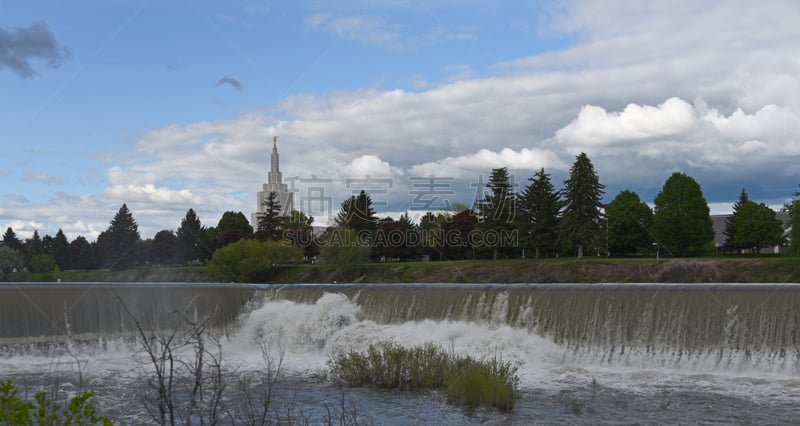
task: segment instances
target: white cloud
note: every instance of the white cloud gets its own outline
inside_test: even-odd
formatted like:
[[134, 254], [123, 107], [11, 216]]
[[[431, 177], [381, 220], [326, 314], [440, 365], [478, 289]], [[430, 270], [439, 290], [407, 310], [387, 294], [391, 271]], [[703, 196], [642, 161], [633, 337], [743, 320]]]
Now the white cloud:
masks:
[[175, 190], [163, 187], [157, 187], [153, 184], [139, 185], [115, 185], [105, 189], [105, 194], [114, 199], [143, 202], [178, 204], [200, 205], [204, 203], [204, 199], [194, 194], [190, 191], [186, 189]]
[[656, 107], [644, 105], [628, 104], [622, 112], [607, 112], [603, 107], [588, 105], [584, 106], [576, 118], [569, 124], [555, 132], [555, 138], [559, 143], [568, 144], [602, 145], [624, 143], [637, 143], [643, 141], [680, 135], [686, 132], [695, 124], [696, 120], [694, 108], [688, 103], [678, 98], [673, 97]]
[[[543, 166], [557, 183], [564, 178], [577, 152], [586, 151], [611, 195], [624, 188], [640, 191], [643, 199], [651, 199], [672, 171], [680, 170], [693, 176], [705, 187], [733, 186], [726, 198], [735, 199], [744, 183], [757, 182], [766, 198], [789, 197], [800, 176], [800, 43], [800, 4], [793, 1], [676, 2], [578, 1], [569, 3], [549, 29], [557, 35], [568, 33], [573, 45], [491, 67], [494, 75], [480, 79], [468, 73], [450, 82], [419, 81], [416, 92], [370, 88], [317, 95], [307, 94], [288, 96], [268, 111], [251, 111], [235, 118], [172, 125], [143, 132], [126, 152], [113, 153], [107, 159], [108, 189], [74, 199], [60, 196], [46, 204], [6, 205], [0, 213], [0, 224], [29, 224], [19, 218], [36, 217], [38, 225], [54, 228], [83, 222], [90, 231], [104, 229], [122, 202], [128, 202], [146, 237], [163, 228], [176, 228], [188, 208], [197, 209], [204, 222], [213, 225], [225, 210], [241, 210], [248, 216], [255, 207], [254, 194], [266, 179], [272, 136], [278, 134], [283, 177], [329, 178], [335, 210], [351, 188], [344, 188], [345, 178], [390, 176], [397, 181], [392, 202], [409, 200], [403, 183], [410, 176], [447, 176], [467, 178], [504, 166], [529, 173]], [[306, 17], [306, 28], [354, 41], [384, 46], [409, 43], [408, 29], [381, 17], [320, 14]], [[391, 210], [403, 211], [404, 205], [390, 205]], [[65, 221], [55, 222], [55, 210]]]

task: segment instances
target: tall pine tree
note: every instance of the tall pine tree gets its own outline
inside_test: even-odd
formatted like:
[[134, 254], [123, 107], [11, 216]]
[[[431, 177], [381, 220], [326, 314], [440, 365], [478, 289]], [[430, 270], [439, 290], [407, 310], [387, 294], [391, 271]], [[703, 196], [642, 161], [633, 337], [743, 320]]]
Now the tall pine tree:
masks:
[[[98, 245], [102, 247], [104, 251], [103, 256], [105, 266], [111, 269], [123, 269], [134, 265], [137, 259], [136, 252], [137, 243], [140, 239], [140, 235], [138, 231], [138, 226], [126, 204], [123, 204], [117, 213], [111, 221], [107, 230], [102, 233], [98, 238]], [[104, 242], [101, 245], [101, 236]]]
[[565, 181], [564, 198], [565, 205], [562, 214], [559, 230], [559, 238], [562, 248], [569, 252], [576, 250], [578, 259], [583, 257], [584, 248], [597, 244], [601, 233], [603, 216], [602, 209], [603, 205], [601, 201], [605, 186], [601, 184], [590, 160], [585, 153], [579, 153], [571, 169], [569, 178]]
[[176, 233], [175, 250], [176, 248], [176, 261], [183, 263], [195, 261], [203, 261], [207, 259], [209, 251], [207, 247], [205, 236], [206, 230], [195, 211], [190, 208], [183, 219]]
[[501, 253], [507, 254], [518, 245], [518, 239], [506, 238], [517, 231], [516, 223], [518, 210], [517, 199], [511, 178], [506, 167], [492, 169], [487, 186], [489, 192], [477, 204], [479, 223], [478, 227], [482, 232], [482, 247], [491, 249], [493, 259], [498, 259]]
[[59, 229], [55, 237], [53, 245], [53, 257], [60, 270], [65, 270], [73, 268], [72, 262], [72, 258], [68, 240], [61, 229]]
[[725, 243], [725, 247], [728, 249], [734, 249], [738, 251], [745, 247], [739, 247], [734, 242], [736, 232], [735, 225], [736, 216], [740, 208], [749, 201], [749, 198], [745, 188], [742, 188], [739, 199], [732, 205], [732, 214], [725, 218], [725, 227], [722, 233], [726, 236]]
[[372, 206], [372, 202], [371, 197], [362, 190], [358, 195], [351, 196], [343, 202], [335, 220], [336, 224], [341, 227], [355, 230], [357, 232], [366, 232], [371, 235], [377, 227], [377, 220], [376, 213]]
[[526, 247], [534, 250], [536, 258], [555, 252], [558, 235], [557, 229], [559, 213], [562, 207], [560, 193], [554, 189], [550, 179], [550, 175], [542, 168], [529, 178], [530, 182], [525, 188], [520, 196], [521, 224], [520, 229], [522, 236], [526, 241]]
[[266, 210], [259, 214], [257, 236], [259, 240], [263, 241], [270, 240], [277, 241], [281, 239], [282, 227], [284, 219], [280, 214], [281, 208], [277, 192], [271, 191], [264, 203]]

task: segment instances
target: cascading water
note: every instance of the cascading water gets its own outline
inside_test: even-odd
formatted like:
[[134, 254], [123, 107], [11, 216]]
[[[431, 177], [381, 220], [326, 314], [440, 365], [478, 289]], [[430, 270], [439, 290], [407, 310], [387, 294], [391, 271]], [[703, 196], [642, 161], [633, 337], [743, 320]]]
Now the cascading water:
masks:
[[[483, 417], [462, 417], [458, 409], [442, 410], [444, 403], [400, 395], [378, 400], [361, 392], [358, 399], [377, 405], [365, 408], [377, 423], [497, 422], [526, 424], [532, 422], [693, 422], [712, 419], [724, 422], [780, 423], [796, 417], [800, 386], [800, 285], [675, 285], [671, 284], [517, 285], [287, 285], [245, 286], [176, 284], [164, 285], [20, 285], [0, 287], [0, 377], [23, 376], [54, 365], [45, 356], [18, 349], [31, 342], [65, 342], [68, 326], [70, 336], [103, 341], [103, 349], [92, 351], [91, 364], [118, 377], [137, 350], [113, 339], [134, 332], [119, 298], [134, 317], [167, 318], [166, 312], [181, 310], [196, 318], [208, 317], [216, 330], [228, 336], [222, 342], [223, 357], [235, 361], [241, 370], [257, 369], [263, 362], [262, 345], [280, 351], [286, 369], [298, 380], [324, 370], [329, 356], [341, 350], [363, 350], [371, 343], [390, 340], [408, 347], [434, 342], [447, 349], [479, 357], [497, 355], [520, 364], [522, 399], [509, 417], [486, 412]], [[391, 410], [412, 410], [418, 416], [407, 418]], [[169, 329], [169, 322], [152, 321], [153, 326]]]

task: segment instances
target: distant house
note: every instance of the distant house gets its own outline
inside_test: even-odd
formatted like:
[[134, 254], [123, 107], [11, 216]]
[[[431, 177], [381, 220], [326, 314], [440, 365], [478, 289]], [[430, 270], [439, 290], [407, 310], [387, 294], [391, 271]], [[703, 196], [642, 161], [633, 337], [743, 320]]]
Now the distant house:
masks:
[[[731, 215], [711, 215], [715, 235], [714, 238], [714, 243], [718, 253], [722, 253], [725, 249], [724, 248], [726, 240], [726, 237], [724, 233], [726, 221]], [[790, 217], [788, 212], [778, 212], [775, 217], [781, 221], [785, 230], [784, 237], [788, 238], [791, 230], [790, 225]], [[776, 253], [781, 253], [785, 250], [785, 246], [777, 246], [773, 247], [761, 248], [761, 253], [769, 254]]]

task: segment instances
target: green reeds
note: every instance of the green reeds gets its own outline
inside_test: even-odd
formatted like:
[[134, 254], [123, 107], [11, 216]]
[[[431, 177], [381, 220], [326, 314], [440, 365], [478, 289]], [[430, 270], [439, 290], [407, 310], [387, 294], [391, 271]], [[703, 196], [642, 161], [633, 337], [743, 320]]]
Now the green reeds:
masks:
[[512, 410], [517, 396], [517, 366], [498, 357], [477, 359], [448, 352], [434, 344], [428, 343], [418, 347], [406, 348], [391, 342], [369, 345], [365, 352], [342, 352], [332, 357], [329, 363], [332, 379], [351, 386], [370, 385], [385, 389], [397, 389], [415, 392], [426, 392], [432, 390], [445, 390], [448, 403], [464, 405], [471, 408], [482, 406], [492, 407], [505, 412]]

